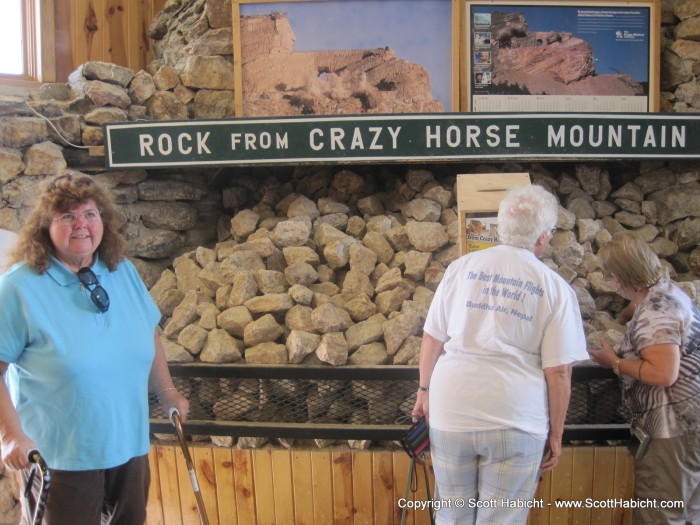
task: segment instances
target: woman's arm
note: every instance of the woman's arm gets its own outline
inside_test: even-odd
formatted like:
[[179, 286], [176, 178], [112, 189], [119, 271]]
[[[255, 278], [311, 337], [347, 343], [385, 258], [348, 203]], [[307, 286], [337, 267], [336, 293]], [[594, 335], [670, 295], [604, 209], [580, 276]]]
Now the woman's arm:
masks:
[[[432, 374], [436, 363], [443, 350], [444, 343], [424, 332], [420, 350], [419, 365], [419, 383], [420, 387], [429, 387]], [[424, 416], [429, 423], [429, 406], [428, 402], [429, 394], [428, 390], [419, 388], [417, 395], [417, 400], [412, 412], [414, 418]]]
[[183, 396], [179, 392], [175, 387], [169, 371], [164, 349], [160, 337], [160, 330], [157, 326], [154, 333], [155, 354], [149, 378], [149, 389], [152, 393], [156, 394], [161, 405], [166, 414], [173, 408], [177, 409], [183, 421], [186, 419], [189, 411], [189, 401]]
[[588, 351], [594, 361], [604, 367], [617, 369], [620, 374], [628, 376], [645, 384], [666, 387], [673, 385], [678, 377], [680, 366], [680, 347], [675, 344], [661, 344], [651, 345], [639, 350], [642, 359], [626, 358], [622, 359], [615, 353], [607, 340], [602, 337], [600, 350], [589, 349]]
[[547, 396], [549, 420], [549, 429], [544, 459], [541, 466], [543, 472], [553, 469], [558, 464], [562, 451], [562, 442], [565, 420], [570, 400], [572, 366], [568, 364], [543, 369], [547, 386]]
[[0, 362], [0, 446], [2, 450], [2, 462], [11, 470], [19, 470], [29, 466], [28, 456], [30, 451], [37, 449], [36, 444], [27, 437], [22, 428], [19, 417], [11, 400], [4, 378], [8, 365], [6, 362]]
[[[680, 367], [680, 349], [678, 345], [672, 344], [658, 344], [646, 347], [640, 350], [640, 354], [642, 359], [637, 370], [637, 375], [636, 379], [646, 384], [665, 387], [673, 385], [678, 378]], [[633, 370], [632, 377], [635, 377]]]

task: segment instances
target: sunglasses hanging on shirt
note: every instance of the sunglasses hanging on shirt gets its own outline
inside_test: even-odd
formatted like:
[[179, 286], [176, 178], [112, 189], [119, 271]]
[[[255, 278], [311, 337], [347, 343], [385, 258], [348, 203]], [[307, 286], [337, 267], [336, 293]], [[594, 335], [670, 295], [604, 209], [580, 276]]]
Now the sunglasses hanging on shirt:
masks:
[[89, 267], [83, 267], [78, 270], [77, 275], [81, 285], [91, 291], [90, 296], [91, 299], [100, 312], [104, 313], [108, 311], [110, 304], [109, 296], [104, 288], [100, 284], [94, 272]]

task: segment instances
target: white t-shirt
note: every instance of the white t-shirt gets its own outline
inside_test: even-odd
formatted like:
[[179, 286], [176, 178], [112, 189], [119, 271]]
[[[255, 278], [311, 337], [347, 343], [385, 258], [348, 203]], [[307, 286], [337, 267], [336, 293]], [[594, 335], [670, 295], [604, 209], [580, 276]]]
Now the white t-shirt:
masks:
[[0, 229], [0, 274], [4, 273], [7, 260], [7, 254], [13, 245], [17, 238], [16, 234], [8, 230]]
[[573, 290], [561, 277], [545, 265], [530, 251], [501, 245], [466, 255], [450, 264], [435, 294], [424, 327], [425, 332], [444, 343], [444, 352], [438, 359], [430, 381], [430, 425], [436, 429], [455, 432], [516, 428], [541, 439], [546, 439], [548, 428], [547, 390], [543, 369], [588, 359], [579, 306]]

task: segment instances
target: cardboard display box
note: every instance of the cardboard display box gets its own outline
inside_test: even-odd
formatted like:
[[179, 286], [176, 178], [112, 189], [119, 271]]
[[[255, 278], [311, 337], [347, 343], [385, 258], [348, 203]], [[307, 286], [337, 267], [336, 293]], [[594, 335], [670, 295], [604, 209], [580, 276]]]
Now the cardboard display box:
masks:
[[530, 184], [530, 177], [528, 173], [480, 173], [476, 174], [461, 174], [457, 176], [457, 196], [460, 238], [460, 249], [461, 255], [498, 244], [497, 225], [497, 215], [500, 202], [508, 189], [513, 186]]

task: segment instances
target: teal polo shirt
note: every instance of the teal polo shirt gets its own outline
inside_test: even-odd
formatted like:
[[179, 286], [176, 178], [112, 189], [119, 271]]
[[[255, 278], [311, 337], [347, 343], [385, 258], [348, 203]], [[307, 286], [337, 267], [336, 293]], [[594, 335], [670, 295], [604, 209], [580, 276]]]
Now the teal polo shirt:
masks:
[[36, 444], [50, 467], [62, 470], [86, 470], [110, 468], [149, 452], [148, 380], [155, 352], [154, 334], [161, 315], [132, 263], [124, 259], [112, 273], [100, 259], [91, 267], [110, 298], [110, 310], [101, 314], [90, 298], [90, 292], [80, 285], [77, 276], [53, 257], [49, 269], [41, 276], [24, 263], [16, 265], [0, 278], [0, 360], [11, 364], [8, 370], [7, 383], [25, 432]]

